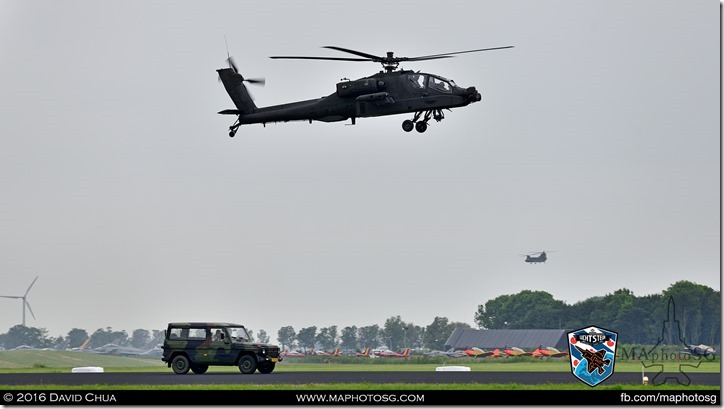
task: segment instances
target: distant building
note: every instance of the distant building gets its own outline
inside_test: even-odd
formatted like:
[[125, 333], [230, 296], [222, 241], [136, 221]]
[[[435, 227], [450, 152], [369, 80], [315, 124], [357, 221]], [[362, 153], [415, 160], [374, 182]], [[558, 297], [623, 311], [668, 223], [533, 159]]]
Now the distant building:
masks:
[[487, 350], [498, 348], [511, 347], [518, 347], [526, 350], [541, 347], [553, 347], [563, 351], [568, 350], [567, 334], [568, 330], [560, 329], [499, 329], [483, 330], [467, 328], [456, 328], [445, 343], [445, 348], [464, 349], [475, 347]]

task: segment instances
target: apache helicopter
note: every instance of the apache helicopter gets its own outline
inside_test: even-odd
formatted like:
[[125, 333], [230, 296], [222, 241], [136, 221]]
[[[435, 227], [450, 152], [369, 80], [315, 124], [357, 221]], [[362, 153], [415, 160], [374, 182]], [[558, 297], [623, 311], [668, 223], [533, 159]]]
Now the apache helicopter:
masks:
[[237, 120], [229, 128], [229, 136], [234, 137], [240, 125], [260, 123], [298, 121], [311, 121], [335, 122], [350, 119], [353, 126], [358, 118], [413, 113], [412, 119], [403, 120], [402, 127], [405, 132], [410, 132], [414, 128], [421, 133], [427, 130], [429, 120], [434, 119], [438, 122], [445, 118], [442, 110], [466, 106], [482, 99], [476, 87], [461, 88], [453, 81], [438, 75], [398, 69], [400, 62], [409, 62], [448, 58], [458, 54], [513, 48], [508, 46], [463, 51], [415, 57], [395, 57], [391, 50], [384, 56], [378, 56], [334, 46], [322, 47], [352, 54], [363, 58], [348, 58], [293, 56], [272, 56], [271, 59], [297, 59], [365, 62], [369, 61], [381, 63], [385, 71], [356, 80], [342, 79], [336, 86], [336, 92], [321, 98], [257, 108], [243, 82], [264, 85], [264, 78], [243, 78], [232, 58], [227, 55], [228, 68], [217, 69], [219, 77], [236, 108], [223, 110], [219, 114], [237, 116]]

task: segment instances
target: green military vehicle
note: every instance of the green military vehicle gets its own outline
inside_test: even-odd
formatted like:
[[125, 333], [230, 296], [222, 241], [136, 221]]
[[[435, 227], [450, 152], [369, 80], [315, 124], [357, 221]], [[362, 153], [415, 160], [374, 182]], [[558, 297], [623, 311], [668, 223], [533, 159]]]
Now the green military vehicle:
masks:
[[223, 366], [238, 366], [242, 374], [252, 374], [257, 370], [263, 374], [271, 373], [274, 369], [276, 363], [282, 361], [279, 346], [250, 342], [250, 337], [244, 326], [238, 324], [214, 322], [187, 322], [183, 323], [169, 323], [165, 333], [162, 360], [177, 374], [186, 374], [190, 370], [196, 374], [204, 374], [210, 365]]

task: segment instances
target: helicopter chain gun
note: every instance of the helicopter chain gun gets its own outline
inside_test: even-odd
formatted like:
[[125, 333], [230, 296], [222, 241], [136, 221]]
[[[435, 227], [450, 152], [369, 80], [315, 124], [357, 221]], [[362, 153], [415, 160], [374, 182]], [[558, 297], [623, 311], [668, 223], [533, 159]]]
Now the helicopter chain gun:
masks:
[[237, 116], [236, 121], [229, 128], [229, 136], [234, 137], [240, 125], [296, 121], [313, 121], [332, 122], [350, 120], [353, 125], [356, 119], [410, 113], [414, 116], [401, 122], [403, 130], [408, 133], [414, 129], [421, 133], [425, 132], [431, 119], [440, 122], [444, 117], [443, 111], [466, 106], [481, 100], [481, 95], [475, 86], [461, 87], [451, 80], [435, 74], [399, 69], [400, 62], [413, 62], [447, 58], [460, 54], [512, 48], [508, 46], [462, 51], [414, 57], [396, 57], [391, 50], [384, 57], [335, 46], [326, 46], [322, 48], [353, 54], [357, 57], [272, 56], [271, 59], [291, 59], [372, 62], [380, 63], [385, 70], [370, 76], [355, 80], [344, 79], [336, 85], [336, 91], [325, 97], [265, 107], [257, 107], [243, 82], [264, 85], [264, 79], [245, 79], [239, 72], [231, 57], [227, 58], [229, 68], [217, 69], [219, 77], [236, 108], [223, 110], [219, 114]]

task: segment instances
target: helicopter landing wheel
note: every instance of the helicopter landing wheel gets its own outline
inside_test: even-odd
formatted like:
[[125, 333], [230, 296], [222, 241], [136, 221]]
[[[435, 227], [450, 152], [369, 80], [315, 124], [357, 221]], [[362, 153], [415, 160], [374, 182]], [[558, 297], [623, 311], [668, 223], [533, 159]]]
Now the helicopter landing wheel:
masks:
[[413, 121], [409, 120], [405, 120], [402, 124], [402, 128], [405, 132], [409, 132], [412, 131], [415, 125], [414, 125]]
[[229, 127], [229, 136], [233, 138], [241, 124], [240, 125], [239, 120], [237, 117], [237, 119], [232, 126]]
[[425, 122], [417, 122], [415, 126], [415, 128], [419, 133], [423, 133], [427, 130], [428, 124]]
[[236, 124], [230, 127], [229, 128], [229, 136], [233, 138], [235, 135], [240, 125]]

